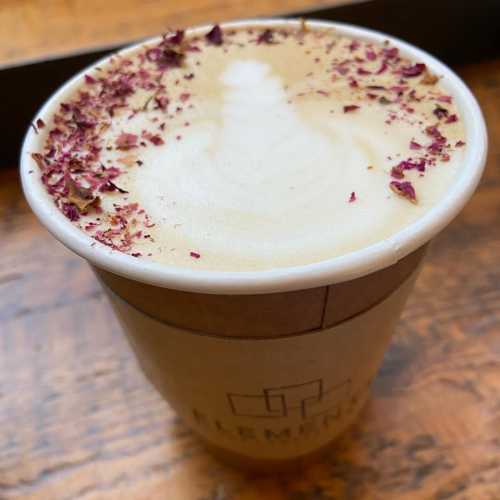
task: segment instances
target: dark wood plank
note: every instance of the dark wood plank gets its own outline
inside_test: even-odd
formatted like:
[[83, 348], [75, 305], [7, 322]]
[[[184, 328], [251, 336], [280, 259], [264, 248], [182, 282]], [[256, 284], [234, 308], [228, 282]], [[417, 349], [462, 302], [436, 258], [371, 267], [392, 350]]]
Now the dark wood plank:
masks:
[[145, 381], [128, 349], [108, 305], [87, 265], [56, 242], [36, 221], [22, 197], [16, 170], [0, 170], [0, 499], [5, 500], [109, 500], [113, 499], [248, 500], [329, 500], [500, 499], [500, 230], [500, 107], [500, 60], [458, 68], [481, 102], [489, 125], [491, 143], [487, 170], [478, 193], [451, 226], [436, 239], [374, 386], [373, 397], [355, 426], [341, 438], [328, 458], [299, 475], [257, 479], [217, 464]]

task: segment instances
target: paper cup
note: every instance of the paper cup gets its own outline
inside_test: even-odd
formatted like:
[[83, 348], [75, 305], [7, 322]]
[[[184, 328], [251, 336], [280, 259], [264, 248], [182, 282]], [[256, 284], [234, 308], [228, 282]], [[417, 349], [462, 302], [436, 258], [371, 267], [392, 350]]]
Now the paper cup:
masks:
[[[334, 23], [309, 21], [311, 27], [334, 27], [338, 32], [379, 43], [389, 39], [406, 56], [424, 62], [432, 72], [443, 76], [441, 83], [453, 97], [465, 124], [467, 146], [462, 170], [442, 201], [425, 215], [390, 238], [347, 255], [308, 265], [254, 272], [215, 272], [170, 267], [128, 256], [95, 242], [69, 222], [56, 208], [42, 186], [38, 175], [29, 175], [30, 170], [37, 170], [29, 154], [38, 149], [40, 139], [30, 130], [26, 137], [21, 154], [21, 176], [26, 197], [41, 222], [66, 246], [89, 261], [106, 292], [146, 375], [187, 424], [203, 438], [210, 448], [231, 461], [266, 470], [302, 460], [324, 448], [353, 421], [367, 399], [371, 382], [377, 373], [392, 332], [414, 283], [428, 242], [456, 216], [473, 193], [484, 167], [487, 145], [485, 125], [478, 104], [464, 83], [448, 68], [431, 56], [412, 46], [386, 35], [357, 27]], [[76, 85], [82, 77], [82, 72], [53, 95], [37, 116], [48, 116], [55, 100]], [[251, 24], [278, 26], [299, 23], [294, 20], [260, 20], [224, 24], [231, 27]]]

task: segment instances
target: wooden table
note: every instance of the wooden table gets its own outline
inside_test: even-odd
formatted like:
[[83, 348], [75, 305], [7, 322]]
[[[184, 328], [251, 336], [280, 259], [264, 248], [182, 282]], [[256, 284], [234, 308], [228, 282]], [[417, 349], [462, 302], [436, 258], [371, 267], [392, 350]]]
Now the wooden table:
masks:
[[462, 67], [458, 69], [480, 100], [489, 123], [491, 143], [488, 166], [479, 191], [459, 217], [436, 240], [374, 385], [373, 396], [356, 425], [342, 438], [326, 459], [300, 474], [262, 479], [235, 471], [217, 463], [149, 385], [140, 372], [100, 288], [85, 263], [56, 242], [35, 220], [22, 196], [15, 168], [0, 170], [0, 500], [352, 500], [448, 500], [500, 499], [500, 106], [500, 60]]
[[81, 50], [97, 49], [107, 46], [127, 43], [131, 41], [160, 33], [173, 26], [177, 28], [196, 25], [200, 23], [219, 22], [231, 19], [284, 14], [291, 12], [299, 12], [312, 7], [333, 6], [351, 3], [361, 0], [254, 0], [250, 2], [246, 0], [233, 0], [226, 2], [215, 0], [105, 0], [0, 0], [0, 65], [18, 64], [23, 61], [58, 56]]

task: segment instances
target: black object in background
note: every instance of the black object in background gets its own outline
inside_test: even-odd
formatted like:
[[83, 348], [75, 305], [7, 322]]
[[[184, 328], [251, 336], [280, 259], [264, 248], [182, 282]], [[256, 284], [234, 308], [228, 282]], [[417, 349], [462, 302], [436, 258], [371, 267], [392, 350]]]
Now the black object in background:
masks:
[[[368, 0], [353, 4], [294, 13], [288, 17], [304, 17], [312, 19], [323, 19], [355, 24], [382, 31], [410, 42], [426, 50], [451, 65], [462, 64], [500, 55], [500, 0]], [[17, 164], [22, 139], [29, 124], [37, 110], [50, 94], [77, 72], [119, 47], [111, 48], [26, 64], [20, 66], [0, 69], [0, 116], [2, 127], [0, 146], [0, 168]]]

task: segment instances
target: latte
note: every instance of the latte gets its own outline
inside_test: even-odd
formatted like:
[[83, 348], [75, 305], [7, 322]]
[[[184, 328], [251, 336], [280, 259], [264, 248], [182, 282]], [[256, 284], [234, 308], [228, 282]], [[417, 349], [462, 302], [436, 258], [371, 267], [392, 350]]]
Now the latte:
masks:
[[391, 236], [423, 216], [444, 197], [462, 165], [465, 131], [452, 97], [442, 87], [439, 75], [432, 74], [423, 63], [405, 58], [396, 46], [348, 38], [331, 29], [296, 25], [258, 26], [216, 27], [204, 31], [172, 32], [157, 40], [117, 54], [87, 71], [34, 124], [43, 141], [43, 148], [32, 153], [42, 180], [59, 209], [89, 237], [89, 244], [103, 244], [141, 259], [150, 259], [166, 265], [223, 271], [261, 270], [317, 262], [361, 249]]

